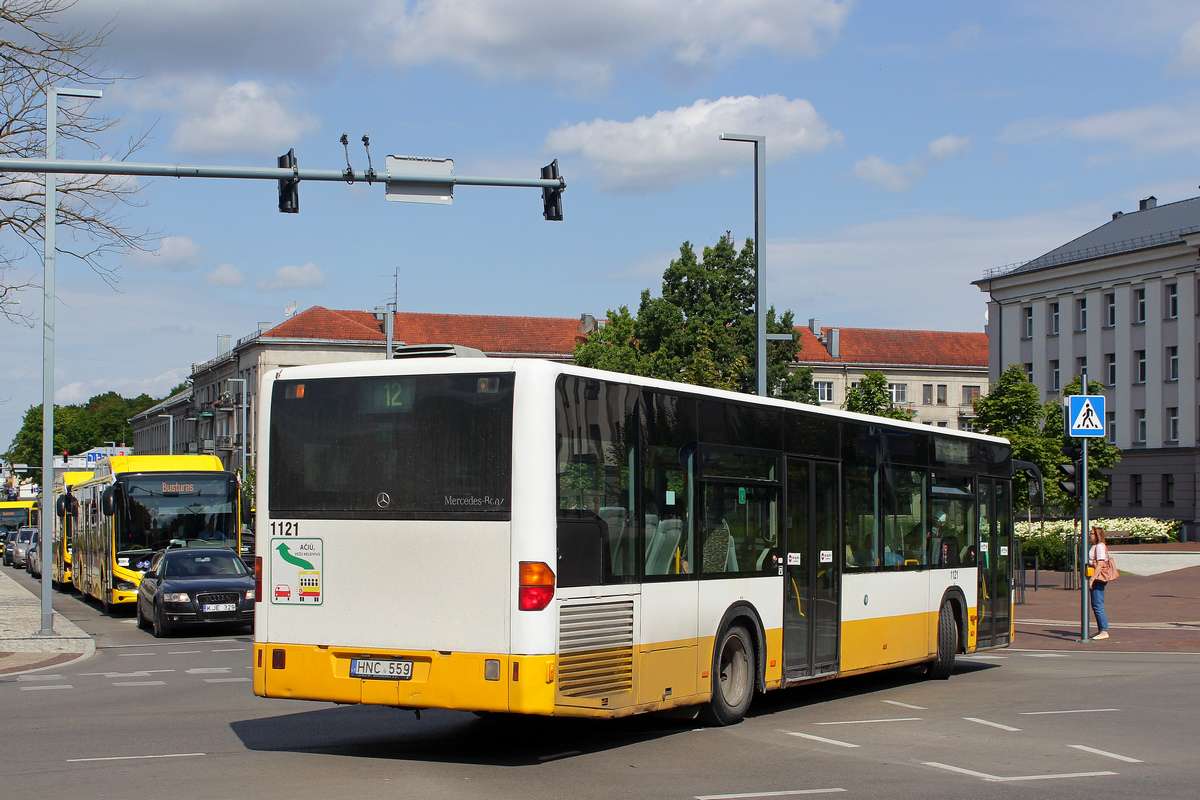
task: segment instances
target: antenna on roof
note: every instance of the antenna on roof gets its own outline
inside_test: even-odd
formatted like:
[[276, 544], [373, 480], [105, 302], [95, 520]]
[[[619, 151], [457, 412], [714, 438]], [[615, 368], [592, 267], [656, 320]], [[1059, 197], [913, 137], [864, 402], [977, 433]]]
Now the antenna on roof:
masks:
[[296, 313], [297, 307], [297, 301], [292, 301], [284, 308], [284, 316], [285, 320], [288, 319]]

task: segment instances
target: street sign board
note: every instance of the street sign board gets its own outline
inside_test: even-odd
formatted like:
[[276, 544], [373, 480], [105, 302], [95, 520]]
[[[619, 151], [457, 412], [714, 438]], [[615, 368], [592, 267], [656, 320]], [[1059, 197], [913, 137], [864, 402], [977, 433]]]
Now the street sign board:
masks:
[[1091, 437], [1103, 437], [1105, 433], [1105, 425], [1106, 399], [1104, 395], [1077, 395], [1066, 398], [1067, 412], [1066, 418], [1068, 430], [1068, 436], [1076, 438]]
[[[389, 177], [386, 184], [386, 200], [393, 201], [451, 205], [453, 201], [454, 177], [453, 160], [389, 155], [385, 161]], [[403, 180], [410, 176], [415, 180]]]

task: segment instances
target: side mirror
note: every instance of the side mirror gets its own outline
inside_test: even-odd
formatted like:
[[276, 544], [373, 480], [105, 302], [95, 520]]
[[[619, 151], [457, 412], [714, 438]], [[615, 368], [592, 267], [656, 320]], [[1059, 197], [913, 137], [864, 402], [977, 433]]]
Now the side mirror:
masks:
[[155, 570], [151, 570], [144, 573], [143, 578], [157, 579], [158, 575]]
[[101, 496], [101, 500], [100, 504], [102, 513], [106, 516], [110, 517], [114, 515], [115, 497], [115, 486], [110, 486], [104, 490]]

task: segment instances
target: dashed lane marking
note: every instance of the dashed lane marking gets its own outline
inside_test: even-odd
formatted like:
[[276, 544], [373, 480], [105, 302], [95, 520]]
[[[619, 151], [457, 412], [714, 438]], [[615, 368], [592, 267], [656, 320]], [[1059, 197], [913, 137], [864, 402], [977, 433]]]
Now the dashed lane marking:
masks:
[[905, 708], [916, 710], [928, 710], [927, 707], [905, 703], [893, 700], [883, 700], [882, 702]]
[[923, 718], [911, 717], [909, 718], [892, 718], [874, 719], [852, 720], [839, 721], [817, 722], [812, 724], [819, 725], [841, 725], [862, 724], [903, 722], [912, 721], [919, 721]]
[[1116, 712], [1120, 709], [1112, 708], [1095, 708], [1093, 709], [1082, 709], [1064, 710], [1046, 711], [1024, 712], [1018, 712], [1022, 715], [1049, 715], [1068, 714], [1087, 713]]
[[229, 648], [227, 649], [214, 649], [210, 652], [218, 653], [216, 652], [244, 652], [249, 648]]
[[168, 758], [189, 757], [206, 756], [206, 753], [198, 752], [194, 753], [186, 753], [141, 755], [100, 757], [67, 759], [67, 763], [78, 762], [86, 762], [105, 761], [128, 760]]
[[215, 667], [211, 668], [194, 668], [185, 670], [187, 674], [226, 674], [230, 672], [231, 668], [229, 667]]
[[788, 735], [828, 744], [848, 748], [859, 748], [860, 745], [841, 741], [819, 736], [800, 732], [782, 731]]
[[1120, 774], [1110, 771], [1048, 774], [1036, 775], [1003, 777], [951, 765], [935, 762], [920, 762], [924, 765], [981, 779], [990, 782], [1019, 782], [1043, 780], [1111, 776]]
[[151, 656], [155, 656], [158, 654], [154, 652], [142, 652], [140, 653], [120, 653], [116, 655], [119, 657], [130, 657]]
[[19, 688], [23, 691], [47, 690], [68, 689], [73, 689], [74, 687], [68, 684], [58, 685], [44, 685], [23, 686]]
[[188, 654], [198, 654], [203, 651], [197, 650], [190, 650], [188, 651], [169, 651], [167, 655]]
[[116, 681], [111, 685], [118, 686], [127, 686], [131, 687], [136, 686], [157, 686], [166, 685], [164, 681]]
[[22, 675], [17, 677], [18, 682], [60, 681], [63, 680], [64, 676], [60, 674], [40, 674], [36, 675]]
[[970, 717], [964, 717], [963, 719], [965, 720], [1011, 732], [1020, 732], [1022, 729], [1005, 725], [998, 723], [978, 718]]
[[157, 669], [153, 670], [149, 670], [129, 672], [107, 672], [81, 673], [80, 676], [102, 676], [108, 678], [145, 677], [155, 674], [174, 672], [174, 669]]
[[233, 677], [229, 678], [216, 678], [204, 679], [204, 682], [209, 683], [221, 683], [244, 682], [251, 682], [252, 678], [242, 677]]
[[695, 800], [740, 800], [754, 798], [781, 797], [790, 796], [838, 793], [848, 791], [839, 787], [831, 787], [833, 788], [790, 790], [753, 793], [723, 794], [695, 796]]
[[1103, 756], [1129, 763], [1145, 763], [1142, 760], [1090, 747], [1082, 745], [1069, 745], [1069, 747], [1094, 754]]

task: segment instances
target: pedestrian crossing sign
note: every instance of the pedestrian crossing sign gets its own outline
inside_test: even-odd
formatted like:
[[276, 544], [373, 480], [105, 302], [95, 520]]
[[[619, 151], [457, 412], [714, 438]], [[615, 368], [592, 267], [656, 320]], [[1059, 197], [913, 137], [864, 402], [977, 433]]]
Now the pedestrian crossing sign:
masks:
[[1078, 395], [1066, 398], [1067, 404], [1067, 414], [1068, 436], [1077, 438], [1084, 437], [1103, 437], [1105, 433], [1104, 421], [1106, 408], [1104, 395]]

